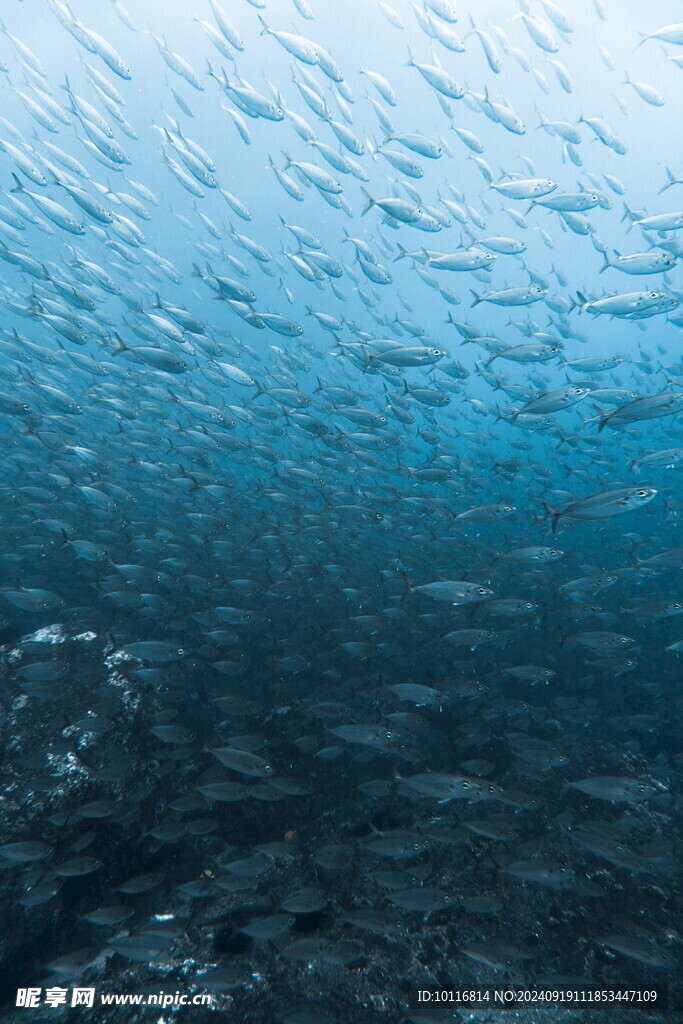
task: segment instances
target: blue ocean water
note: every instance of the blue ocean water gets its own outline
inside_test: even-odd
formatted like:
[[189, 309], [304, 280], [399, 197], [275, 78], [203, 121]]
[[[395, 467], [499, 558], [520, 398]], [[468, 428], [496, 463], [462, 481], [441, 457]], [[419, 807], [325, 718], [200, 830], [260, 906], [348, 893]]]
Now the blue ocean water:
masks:
[[[179, 1021], [235, 1011], [243, 1021], [458, 1020], [462, 1009], [418, 1015], [416, 988], [540, 985], [643, 989], [676, 981], [680, 939], [680, 597], [681, 325], [680, 115], [683, 31], [673, 4], [532, 3], [350, 0], [101, 3], [7, 0], [0, 37], [0, 210], [2, 518], [2, 721], [6, 792], [0, 815], [3, 899], [17, 929], [3, 941], [2, 993], [10, 1007], [21, 985], [184, 986], [215, 993], [214, 1010], [180, 1009]], [[130, 1007], [100, 1020], [137, 1020]]]

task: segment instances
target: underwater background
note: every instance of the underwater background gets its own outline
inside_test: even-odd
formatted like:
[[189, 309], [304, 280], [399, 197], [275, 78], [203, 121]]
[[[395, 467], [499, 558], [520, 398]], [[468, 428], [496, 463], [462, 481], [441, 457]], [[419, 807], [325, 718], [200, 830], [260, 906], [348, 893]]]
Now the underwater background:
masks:
[[[681, 333], [683, 24], [673, 2], [555, 1], [213, 0], [167, 1], [6, 0], [0, 15], [0, 524], [0, 735], [4, 782], [0, 806], [0, 994], [5, 1019], [239, 1021], [305, 1023], [587, 1018], [585, 1010], [418, 1005], [417, 989], [577, 988], [678, 991], [681, 940], [680, 659], [683, 649], [679, 464], [683, 462]], [[211, 994], [211, 1005], [88, 1007], [45, 1004], [47, 989]], [[656, 1003], [595, 1010], [625, 1020], [664, 1019]], [[41, 991], [29, 1012], [16, 990]]]

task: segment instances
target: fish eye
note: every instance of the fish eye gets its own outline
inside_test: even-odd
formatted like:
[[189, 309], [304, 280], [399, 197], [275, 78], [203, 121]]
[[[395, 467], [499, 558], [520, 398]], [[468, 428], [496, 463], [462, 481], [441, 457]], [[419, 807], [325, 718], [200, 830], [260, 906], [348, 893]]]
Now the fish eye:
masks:
[[638, 785], [638, 790], [643, 793], [647, 791], [648, 787], [644, 784], [642, 783]]
[[379, 521], [383, 520], [384, 517], [383, 516], [381, 513], [377, 512], [374, 516], [377, 521]]
[[462, 785], [462, 789], [464, 790], [468, 790], [471, 788], [469, 783], [467, 782], [463, 782]]
[[648, 496], [650, 492], [648, 490], [642, 489], [644, 490], [637, 491], [636, 494], [639, 497], [644, 498]]
[[622, 643], [628, 643], [630, 642], [629, 638], [623, 636], [619, 638], [619, 642]]
[[385, 732], [385, 739], [390, 740], [394, 738], [394, 735], [392, 731], [389, 730]]
[[443, 901], [445, 904], [449, 904], [451, 901], [451, 897], [448, 895], [444, 895], [443, 900]]
[[492, 784], [488, 786], [488, 790], [491, 795], [492, 794], [496, 793], [496, 786]]
[[184, 655], [185, 652], [184, 649], [180, 648], [178, 649], [177, 649], [176, 653], [180, 656]]
[[554, 185], [554, 182], [550, 180], [547, 180], [545, 185], [552, 186]]
[[264, 767], [264, 771], [267, 773], [271, 773], [273, 770], [272, 766], [268, 765], [265, 765]]
[[419, 843], [415, 843], [413, 844], [413, 848], [415, 851], [419, 851], [420, 849], [420, 845]]
[[486, 596], [488, 592], [488, 591], [485, 587], [482, 587], [478, 588], [477, 593], [481, 596]]
[[22, 407], [22, 410], [27, 413], [31, 411], [31, 409], [29, 405], [28, 404], [24, 404]]

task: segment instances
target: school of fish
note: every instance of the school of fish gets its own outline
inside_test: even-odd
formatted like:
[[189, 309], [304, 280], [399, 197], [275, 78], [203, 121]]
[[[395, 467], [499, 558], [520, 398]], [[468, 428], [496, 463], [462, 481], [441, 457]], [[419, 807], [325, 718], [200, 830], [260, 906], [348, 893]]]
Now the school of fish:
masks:
[[[8, 1022], [29, 1019], [14, 1001], [19, 986], [210, 992], [211, 1006], [174, 1009], [172, 1020], [326, 1024], [474, 1020], [464, 1008], [417, 1006], [417, 988], [484, 988], [493, 984], [646, 988], [677, 980], [681, 941], [681, 668], [683, 615], [680, 465], [683, 461], [683, 285], [683, 158], [677, 133], [683, 106], [683, 23], [672, 1], [642, 9], [605, 0], [485, 0], [194, 0], [176, 7], [147, 0], [7, 0], [0, 13], [0, 445], [0, 742], [2, 746], [0, 1002]], [[117, 1007], [96, 1016], [105, 1024], [152, 1020], [149, 1011]]]

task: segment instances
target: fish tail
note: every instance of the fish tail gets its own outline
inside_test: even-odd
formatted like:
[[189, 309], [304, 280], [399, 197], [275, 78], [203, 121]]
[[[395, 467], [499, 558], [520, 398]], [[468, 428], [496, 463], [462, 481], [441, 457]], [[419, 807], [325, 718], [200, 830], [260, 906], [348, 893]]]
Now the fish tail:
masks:
[[411, 593], [413, 588], [407, 572], [403, 571], [402, 574], [404, 581], [405, 585], [405, 589], [403, 594], [401, 598], [401, 602], [405, 601], [409, 597]]
[[602, 431], [609, 420], [610, 414], [603, 411], [598, 406], [594, 404], [594, 406], [598, 413], [599, 422], [598, 433]]
[[361, 216], [365, 216], [374, 205], [376, 205], [376, 201], [372, 198], [365, 188], [361, 187], [361, 190], [366, 199], [366, 205], [361, 214]]
[[116, 332], [114, 332], [114, 337], [116, 338], [119, 347], [113, 352], [113, 356], [119, 354], [122, 352], [131, 351], [130, 347], [126, 345], [120, 335]]
[[18, 178], [16, 174], [12, 172], [12, 177], [15, 183], [15, 187], [10, 190], [12, 192], [21, 192], [25, 191], [24, 187], [21, 182]]
[[372, 352], [369, 348], [365, 347], [363, 349], [366, 361], [363, 367], [362, 372], [366, 373], [373, 364], [374, 357]]
[[263, 17], [259, 13], [258, 18], [262, 26], [260, 34], [261, 35], [270, 33], [270, 30], [268, 26]]
[[628, 218], [632, 218], [632, 212], [628, 206], [626, 202], [623, 203], [624, 211], [620, 223], [622, 223]]
[[475, 292], [474, 290], [470, 289], [471, 294], [474, 296], [474, 300], [471, 304], [470, 309], [477, 305], [482, 301], [482, 297]]
[[659, 190], [659, 194], [661, 194], [665, 191], [669, 189], [675, 182], [675, 178], [670, 168], [666, 167], [665, 169], [667, 178], [665, 185]]
[[635, 542], [632, 546], [629, 552], [630, 557], [636, 564], [638, 566], [640, 565], [641, 561], [637, 554], [638, 550], [642, 543]]

